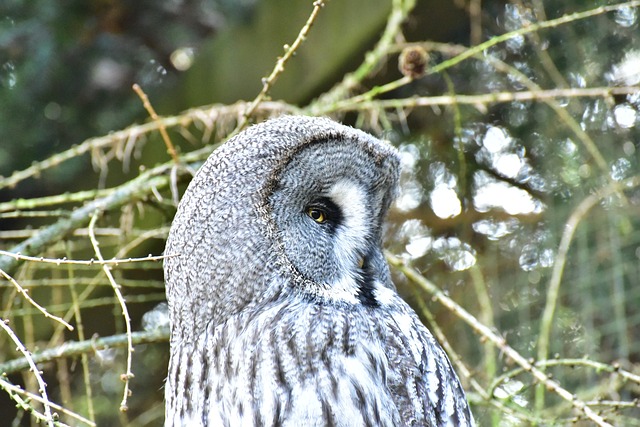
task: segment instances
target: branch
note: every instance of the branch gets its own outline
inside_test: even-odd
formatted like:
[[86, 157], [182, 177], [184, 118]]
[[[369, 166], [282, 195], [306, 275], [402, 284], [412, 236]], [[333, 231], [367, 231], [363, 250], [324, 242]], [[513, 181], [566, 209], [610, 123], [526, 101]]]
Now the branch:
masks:
[[[36, 401], [42, 404], [44, 403], [42, 397], [24, 390], [20, 387], [13, 384], [5, 378], [0, 377], [0, 388], [4, 389], [22, 410], [31, 413], [38, 421], [47, 421], [46, 417], [33, 408], [30, 401]], [[53, 402], [47, 401], [53, 410], [54, 409], [87, 425], [95, 427], [96, 424], [92, 421]], [[54, 420], [54, 425], [61, 427], [68, 425]], [[23, 395], [27, 397], [23, 399], [23, 398], [18, 395]]]
[[480, 322], [471, 314], [450, 298], [434, 284], [422, 276], [419, 272], [405, 264], [402, 259], [389, 253], [385, 253], [387, 260], [410, 280], [431, 294], [434, 300], [442, 304], [484, 338], [490, 341], [500, 349], [503, 353], [544, 385], [547, 389], [556, 393], [563, 399], [570, 403], [573, 407], [581, 412], [588, 418], [601, 427], [614, 427], [582, 401], [544, 373], [518, 352], [506, 343], [505, 339]]
[[54, 419], [51, 411], [51, 407], [46, 390], [46, 384], [42, 377], [42, 372], [38, 369], [34, 360], [31, 354], [13, 331], [8, 325], [9, 320], [0, 319], [0, 328], [4, 329], [5, 331], [16, 345], [18, 350], [24, 355], [24, 359], [29, 369], [35, 377], [38, 384], [39, 390], [41, 396], [44, 409], [45, 422], [47, 423], [49, 427], [54, 427]]
[[[559, 246], [557, 255], [553, 265], [552, 275], [548, 287], [544, 310], [542, 316], [538, 341], [537, 360], [546, 360], [548, 356], [550, 339], [555, 311], [558, 301], [566, 259], [576, 230], [578, 226], [591, 209], [595, 206], [603, 199], [625, 189], [634, 188], [640, 185], [640, 176], [636, 176], [621, 182], [615, 182], [606, 186], [595, 193], [588, 196], [576, 207], [565, 224], [564, 229]], [[539, 388], [540, 391], [535, 395], [539, 406], [543, 400], [544, 390]]]
[[[180, 127], [184, 128], [194, 123], [199, 123], [203, 125], [206, 132], [211, 132], [214, 127], [224, 122], [235, 121], [240, 114], [245, 111], [248, 103], [244, 102], [240, 102], [230, 105], [220, 105], [206, 106], [187, 110], [176, 116], [162, 117], [155, 121], [139, 125], [135, 125], [108, 135], [89, 139], [76, 146], [36, 163], [24, 170], [15, 172], [9, 177], [4, 178], [0, 177], [0, 189], [13, 187], [23, 180], [38, 176], [44, 171], [61, 164], [66, 161], [96, 149], [111, 146], [120, 142], [138, 138], [143, 135], [159, 130], [162, 125], [168, 129], [174, 127]], [[271, 115], [300, 112], [295, 106], [281, 102], [263, 102], [253, 113], [265, 113]], [[202, 140], [207, 141], [208, 137]]]
[[70, 324], [63, 319], [50, 313], [47, 309], [43, 307], [34, 300], [29, 294], [28, 290], [23, 288], [14, 278], [2, 270], [0, 268], [0, 276], [4, 277], [8, 281], [14, 286], [18, 294], [22, 295], [25, 299], [41, 313], [46, 317], [56, 321], [65, 326], [68, 330], [72, 331], [75, 329]]
[[285, 51], [283, 56], [278, 58], [276, 63], [270, 75], [262, 80], [263, 86], [260, 92], [247, 108], [240, 124], [234, 132], [235, 133], [241, 130], [247, 125], [249, 117], [253, 114], [258, 105], [266, 98], [269, 92], [279, 77], [284, 71], [287, 63], [294, 55], [306, 38], [320, 11], [325, 5], [324, 0], [317, 0], [313, 2], [313, 9], [309, 17], [296, 38], [292, 45], [284, 45]]
[[364, 100], [360, 98], [348, 99], [321, 110], [320, 113], [356, 111], [375, 109], [402, 109], [420, 107], [453, 105], [457, 104], [470, 105], [480, 105], [524, 101], [541, 101], [560, 98], [601, 97], [606, 97], [614, 95], [630, 95], [640, 92], [640, 87], [632, 86], [628, 87], [604, 87], [557, 89], [513, 92], [500, 92], [472, 95], [450, 95], [377, 100]]
[[[140, 175], [136, 178], [119, 187], [115, 188], [108, 196], [90, 202], [72, 212], [68, 218], [62, 218], [55, 223], [44, 228], [36, 234], [13, 247], [9, 252], [24, 254], [28, 256], [35, 255], [43, 251], [52, 244], [62, 239], [75, 229], [87, 224], [93, 214], [97, 211], [106, 211], [140, 199], [148, 195], [154, 188], [161, 189], [169, 185], [169, 176], [153, 176], [161, 171], [163, 167], [153, 169]], [[11, 275], [22, 261], [15, 257], [1, 256], [0, 261], [0, 269]]]
[[[166, 258], [177, 256], [177, 254], [169, 255], [161, 255], [157, 256], [149, 255], [145, 257], [120, 259], [116, 258], [107, 260], [102, 259], [79, 260], [63, 258], [58, 259], [39, 257], [28, 256], [17, 253], [13, 253], [8, 251], [0, 250], [0, 255], [11, 257], [17, 260], [19, 260], [46, 263], [59, 265], [63, 264], [80, 265], [90, 266], [95, 265], [112, 265], [149, 261], [158, 262]], [[90, 235], [96, 235], [94, 229], [92, 229]]]
[[[93, 353], [98, 350], [103, 350], [109, 348], [127, 347], [128, 343], [128, 339], [127, 334], [120, 334], [111, 336], [81, 341], [68, 341], [56, 347], [32, 354], [31, 359], [37, 364], [41, 364], [62, 358], [75, 357], [82, 354]], [[151, 331], [131, 332], [131, 343], [134, 345], [152, 343], [168, 342], [169, 336], [169, 329], [159, 329]], [[0, 364], [0, 373], [11, 374], [29, 369], [29, 361], [23, 357]]]
[[394, 0], [392, 4], [392, 10], [387, 21], [387, 23], [382, 35], [373, 49], [365, 54], [365, 58], [361, 65], [353, 72], [344, 76], [343, 80], [316, 100], [307, 108], [311, 115], [320, 115], [327, 105], [331, 105], [349, 95], [364, 79], [372, 74], [376, 67], [378, 67], [384, 57], [392, 51], [396, 37], [401, 33], [401, 26], [411, 11], [415, 6], [415, 0]]
[[569, 14], [556, 19], [536, 23], [532, 23], [519, 29], [494, 37], [481, 44], [474, 46], [457, 56], [441, 63], [429, 70], [427, 74], [433, 74], [438, 73], [459, 63], [475, 55], [483, 52], [496, 45], [507, 41], [513, 38], [535, 32], [544, 29], [556, 27], [564, 24], [623, 9], [640, 7], [640, 0], [636, 0], [623, 3], [600, 7], [580, 12]]
[[152, 120], [158, 124], [158, 129], [166, 146], [168, 152], [175, 163], [179, 165], [179, 158], [174, 146], [171, 141], [164, 125], [157, 114], [155, 110], [150, 102], [148, 97], [141, 87], [136, 83], [132, 87], [143, 103], [143, 105], [149, 114]]
[[89, 226], [89, 235], [91, 244], [98, 259], [102, 263], [102, 268], [109, 282], [121, 308], [126, 328], [127, 344], [127, 353], [126, 372], [121, 377], [125, 384], [120, 409], [123, 413], [128, 410], [127, 400], [131, 392], [129, 385], [130, 379], [134, 377], [131, 370], [132, 362], [132, 354], [134, 350], [131, 337], [131, 319], [123, 296], [120, 290], [120, 286], [116, 282], [109, 265], [104, 263], [104, 259], [101, 252], [98, 241], [93, 231], [97, 220], [99, 216], [102, 212], [95, 212], [91, 218]]

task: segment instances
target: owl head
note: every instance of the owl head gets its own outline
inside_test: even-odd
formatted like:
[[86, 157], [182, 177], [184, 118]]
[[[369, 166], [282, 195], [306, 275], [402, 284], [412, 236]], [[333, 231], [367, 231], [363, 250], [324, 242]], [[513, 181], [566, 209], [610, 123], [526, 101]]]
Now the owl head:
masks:
[[311, 303], [377, 305], [383, 297], [379, 289], [392, 287], [387, 266], [381, 250], [382, 226], [387, 211], [397, 191], [399, 160], [396, 150], [388, 144], [360, 131], [323, 118], [285, 116], [256, 125], [237, 135], [211, 154], [189, 185], [178, 208], [164, 253], [174, 255], [165, 261], [166, 286], [172, 321], [172, 340], [196, 336], [208, 322], [221, 323], [230, 316], [251, 308], [265, 299], [294, 294]]

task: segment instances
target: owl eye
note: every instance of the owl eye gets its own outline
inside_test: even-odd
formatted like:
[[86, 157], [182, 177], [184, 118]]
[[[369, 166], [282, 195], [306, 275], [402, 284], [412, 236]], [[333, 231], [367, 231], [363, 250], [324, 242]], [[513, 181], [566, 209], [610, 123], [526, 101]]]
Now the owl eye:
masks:
[[316, 207], [309, 207], [307, 210], [307, 215], [316, 222], [322, 224], [326, 222], [327, 221], [327, 217], [326, 213], [322, 210]]
[[341, 225], [343, 217], [342, 211], [331, 199], [324, 197], [320, 197], [306, 206], [304, 210], [305, 214], [318, 224], [322, 224], [325, 231], [332, 233]]

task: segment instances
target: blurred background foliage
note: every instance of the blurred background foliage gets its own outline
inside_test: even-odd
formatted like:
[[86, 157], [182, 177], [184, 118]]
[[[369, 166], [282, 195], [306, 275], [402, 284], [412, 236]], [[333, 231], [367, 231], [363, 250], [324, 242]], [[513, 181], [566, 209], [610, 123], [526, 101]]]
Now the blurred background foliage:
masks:
[[[280, 113], [325, 114], [388, 139], [401, 150], [403, 165], [401, 194], [390, 215], [386, 246], [400, 265], [393, 272], [399, 289], [433, 330], [442, 329], [480, 425], [565, 425], [588, 418], [577, 406], [584, 403], [614, 425], [639, 425], [640, 371], [640, 162], [640, 57], [639, 4], [596, 0], [457, 0], [403, 1], [327, 1], [304, 42], [275, 84], [268, 98], [250, 118], [252, 122]], [[97, 256], [89, 235], [94, 234], [105, 259], [161, 254], [177, 198], [200, 163], [241, 122], [246, 105], [237, 101], [254, 99], [276, 61], [297, 36], [312, 8], [311, 2], [283, 0], [45, 1], [3, 0], [0, 4], [0, 179], [0, 249], [49, 258], [86, 260]], [[0, 311], [8, 326], [39, 362], [49, 399], [99, 425], [160, 425], [163, 418], [163, 384], [168, 358], [161, 263], [155, 261], [123, 262], [111, 268], [124, 296], [136, 342], [127, 412], [119, 411], [126, 365], [126, 321], [107, 276], [100, 266], [0, 258], [0, 267], [46, 309], [76, 326], [72, 332], [41, 314], [9, 280], [0, 281]], [[43, 406], [10, 387], [11, 383], [39, 396], [39, 386], [9, 333], [0, 337], [1, 425], [33, 425]], [[573, 403], [542, 386], [508, 352], [503, 342], [493, 342], [479, 325], [503, 337], [509, 346], [576, 396]], [[174, 166], [142, 103], [130, 87], [137, 82], [149, 96], [180, 153], [181, 166]], [[406, 79], [398, 68], [398, 57], [404, 48], [426, 53], [426, 73]], [[436, 284], [444, 293], [440, 296], [410, 277], [412, 271]], [[476, 317], [471, 321], [441, 302], [449, 297]], [[61, 421], [72, 426], [90, 424], [54, 408]], [[554, 19], [585, 10], [593, 13], [546, 25]], [[525, 28], [533, 30], [498, 41], [500, 35]], [[105, 211], [88, 227], [96, 206]], [[67, 357], [45, 357], [49, 351], [67, 352]], [[447, 64], [449, 59], [468, 54], [467, 59]], [[474, 52], [468, 48], [491, 41]], [[396, 19], [405, 23], [392, 31]]]

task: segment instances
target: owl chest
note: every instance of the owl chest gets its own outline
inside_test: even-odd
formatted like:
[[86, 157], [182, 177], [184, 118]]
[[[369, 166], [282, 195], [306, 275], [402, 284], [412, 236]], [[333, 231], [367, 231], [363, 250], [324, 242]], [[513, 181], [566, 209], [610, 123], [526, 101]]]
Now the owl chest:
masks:
[[202, 342], [206, 357], [201, 362], [203, 384], [195, 385], [201, 397], [201, 404], [208, 416], [203, 425], [319, 425], [353, 426], [372, 425], [398, 425], [400, 420], [389, 386], [390, 379], [389, 359], [375, 333], [366, 325], [351, 316], [334, 313], [329, 319], [314, 310], [308, 313], [296, 313], [294, 318], [289, 318], [287, 313], [276, 313], [275, 318], [253, 319], [251, 323], [231, 322], [210, 332]]

